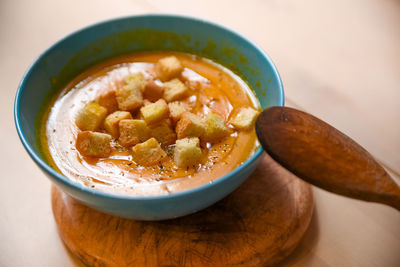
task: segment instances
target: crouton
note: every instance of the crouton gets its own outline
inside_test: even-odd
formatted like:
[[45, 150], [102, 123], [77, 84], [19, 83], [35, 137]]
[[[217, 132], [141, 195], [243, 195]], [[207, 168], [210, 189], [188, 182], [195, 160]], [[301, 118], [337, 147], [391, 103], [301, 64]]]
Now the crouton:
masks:
[[154, 102], [163, 97], [164, 92], [164, 88], [163, 86], [156, 83], [152, 80], [149, 80], [144, 87], [143, 96], [144, 98]]
[[111, 136], [103, 133], [88, 131], [78, 132], [76, 143], [76, 147], [79, 152], [84, 156], [99, 157], [108, 157], [111, 152], [111, 144], [110, 146]]
[[142, 92], [145, 85], [146, 81], [142, 73], [135, 73], [129, 75], [125, 79], [125, 85], [121, 86], [122, 87], [117, 87], [116, 92], [116, 97], [118, 104], [120, 110], [130, 111], [134, 111], [139, 108], [143, 105], [143, 101]]
[[240, 129], [247, 130], [253, 127], [254, 124], [256, 119], [260, 112], [252, 108], [248, 107], [249, 108], [241, 108], [237, 114], [231, 119], [231, 123], [236, 129]]
[[215, 113], [208, 113], [205, 119], [205, 131], [203, 135], [201, 136], [202, 140], [209, 142], [216, 142], [222, 139], [229, 134], [230, 134], [231, 130], [226, 126], [223, 118], [219, 115]]
[[143, 92], [144, 87], [146, 83], [146, 80], [143, 74], [144, 73], [138, 72], [134, 73], [130, 73], [124, 77], [123, 82], [124, 84], [129, 85], [129, 84], [138, 86], [139, 89]]
[[188, 109], [185, 103], [177, 101], [169, 103], [168, 104], [169, 109], [170, 113], [170, 116], [173, 121], [176, 122], [181, 118], [182, 114], [186, 111], [188, 111]]
[[94, 102], [90, 102], [83, 107], [77, 115], [76, 120], [76, 125], [80, 128], [78, 129], [85, 130], [94, 131], [99, 128], [102, 122], [106, 116], [107, 114], [107, 109], [99, 105], [98, 103]]
[[141, 120], [137, 120], [130, 119], [126, 120], [120, 120], [119, 123], [119, 129], [120, 135], [118, 141], [122, 146], [129, 147], [145, 141], [149, 139], [150, 137], [150, 130], [147, 125], [145, 121]]
[[118, 110], [118, 103], [116, 99], [116, 92], [113, 90], [109, 90], [107, 91], [102, 93], [97, 99], [97, 103], [107, 109], [107, 113], [110, 114]]
[[162, 146], [165, 146], [173, 144], [177, 138], [176, 139], [176, 134], [168, 123], [167, 121], [163, 121], [163, 122], [159, 124], [152, 127], [151, 128], [151, 136], [155, 138], [160, 142]]
[[132, 116], [130, 112], [124, 111], [117, 111], [107, 116], [104, 122], [104, 127], [107, 132], [111, 134], [113, 138], [118, 138], [119, 136], [119, 123], [121, 120], [128, 119], [132, 119]]
[[205, 131], [205, 124], [203, 120], [203, 119], [192, 113], [188, 112], [184, 112], [181, 118], [178, 122], [175, 129], [177, 134], [178, 139], [181, 139], [185, 137], [199, 137], [203, 135]]
[[176, 141], [176, 146], [174, 150], [174, 160], [177, 165], [177, 166], [181, 167], [190, 166], [194, 166], [200, 162], [202, 157], [202, 152], [200, 148], [199, 142], [199, 138], [197, 137], [192, 137], [190, 138], [186, 138], [180, 139]]
[[158, 78], [162, 81], [166, 81], [179, 76], [183, 69], [183, 67], [178, 59], [174, 56], [170, 56], [161, 59], [156, 63], [155, 68], [156, 73]]
[[159, 163], [160, 162], [167, 158], [167, 154], [165, 152], [160, 146], [158, 142], [155, 138], [151, 138], [145, 142], [135, 145], [132, 149], [132, 159], [137, 163], [144, 166], [147, 166]]
[[153, 103], [147, 105], [142, 107], [140, 110], [140, 112], [143, 118], [146, 122], [146, 123], [151, 124], [162, 120], [168, 117], [169, 115], [169, 109], [167, 104], [164, 99], [159, 99], [157, 102]]
[[146, 99], [144, 99], [143, 102], [143, 106], [146, 106], [153, 103], [153, 102], [150, 101]]
[[164, 99], [168, 102], [170, 102], [184, 98], [188, 94], [189, 90], [184, 83], [183, 83], [178, 79], [174, 79], [172, 80], [164, 83]]

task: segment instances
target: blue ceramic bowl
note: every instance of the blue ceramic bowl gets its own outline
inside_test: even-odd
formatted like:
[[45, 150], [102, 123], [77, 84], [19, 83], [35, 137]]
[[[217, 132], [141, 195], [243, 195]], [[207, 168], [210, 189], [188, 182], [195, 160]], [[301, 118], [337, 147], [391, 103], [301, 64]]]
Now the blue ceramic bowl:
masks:
[[42, 158], [38, 144], [38, 121], [43, 114], [45, 106], [51, 96], [77, 75], [92, 65], [108, 58], [137, 51], [152, 50], [170, 50], [188, 52], [209, 58], [229, 68], [245, 80], [255, 92], [263, 108], [276, 105], [283, 105], [284, 100], [282, 84], [278, 72], [269, 57], [255, 44], [239, 34], [222, 26], [199, 19], [172, 15], [145, 15], [114, 19], [99, 23], [85, 28], [71, 34], [56, 43], [39, 56], [29, 68], [23, 78], [16, 93], [14, 112], [16, 128], [22, 143], [33, 160], [58, 188], [89, 206], [106, 213], [118, 216], [142, 220], [159, 220], [173, 218], [192, 213], [211, 205], [224, 197], [238, 187], [255, 169], [262, 152], [261, 147], [244, 163], [228, 174], [211, 183], [189, 190], [168, 195], [144, 197], [116, 195], [97, 191], [73, 182], [55, 170]]

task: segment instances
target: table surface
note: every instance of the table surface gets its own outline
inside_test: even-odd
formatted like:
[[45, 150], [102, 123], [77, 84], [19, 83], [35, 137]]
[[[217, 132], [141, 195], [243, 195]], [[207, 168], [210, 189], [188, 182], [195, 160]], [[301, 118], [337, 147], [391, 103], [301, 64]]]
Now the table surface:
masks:
[[[58, 236], [50, 206], [50, 184], [24, 150], [17, 136], [13, 120], [13, 100], [19, 81], [29, 65], [41, 51], [63, 36], [86, 25], [105, 19], [121, 16], [149, 13], [172, 13], [203, 17], [226, 25], [246, 35], [267, 51], [279, 69], [285, 88], [286, 104], [310, 112], [338, 128], [361, 144], [400, 182], [400, 0], [312, 0], [306, 1], [284, 0], [240, 0], [167, 1], [157, 0], [81, 1], [77, 0], [57, 1], [0, 0], [0, 126], [0, 141], [4, 152], [0, 157], [2, 175], [0, 182], [0, 266], [73, 266], [77, 264], [69, 255]], [[311, 225], [300, 245], [281, 266], [400, 266], [400, 213], [392, 208], [345, 198], [314, 188], [316, 206]]]

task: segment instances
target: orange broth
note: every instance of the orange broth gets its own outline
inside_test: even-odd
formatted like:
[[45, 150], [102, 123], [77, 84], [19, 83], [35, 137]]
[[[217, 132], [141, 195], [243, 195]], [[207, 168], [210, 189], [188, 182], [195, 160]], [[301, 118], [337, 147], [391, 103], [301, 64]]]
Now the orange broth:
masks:
[[[112, 154], [106, 158], [98, 158], [84, 157], [76, 150], [75, 141], [79, 130], [75, 123], [75, 118], [80, 109], [87, 103], [95, 100], [101, 91], [114, 89], [121, 84], [124, 76], [130, 73], [140, 71], [147, 77], [154, 75], [153, 67], [155, 62], [164, 57], [172, 55], [176, 56], [185, 68], [180, 77], [191, 90], [191, 96], [183, 100], [191, 108], [191, 112], [203, 116], [212, 111], [222, 115], [226, 122], [241, 107], [251, 107], [260, 110], [257, 99], [246, 83], [229, 70], [207, 59], [185, 53], [167, 52], [142, 52], [111, 59], [103, 62], [89, 69], [70, 82], [55, 98], [49, 106], [41, 127], [41, 144], [49, 163], [61, 173], [70, 179], [96, 189], [113, 193], [135, 195], [139, 196], [148, 195], [160, 195], [185, 190], [209, 183], [230, 172], [250, 157], [258, 147], [258, 143], [254, 129], [247, 131], [235, 131], [226, 138], [217, 143], [202, 143], [203, 158], [202, 163], [195, 167], [185, 168], [178, 168], [170, 157], [161, 164], [150, 166], [141, 166], [132, 161], [129, 149], [120, 146], [116, 141], [112, 141]], [[133, 113], [134, 119], [139, 116]]]

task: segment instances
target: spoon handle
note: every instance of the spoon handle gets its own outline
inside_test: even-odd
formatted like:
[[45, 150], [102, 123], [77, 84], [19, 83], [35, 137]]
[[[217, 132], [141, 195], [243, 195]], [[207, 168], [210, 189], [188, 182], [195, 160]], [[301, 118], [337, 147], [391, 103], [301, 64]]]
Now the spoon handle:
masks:
[[316, 186], [331, 192], [357, 199], [385, 204], [393, 207], [400, 211], [400, 188], [370, 154], [353, 140], [330, 125], [311, 115], [298, 110], [286, 107], [272, 107], [263, 111], [256, 121], [256, 132], [263, 148], [275, 161], [302, 179]]

